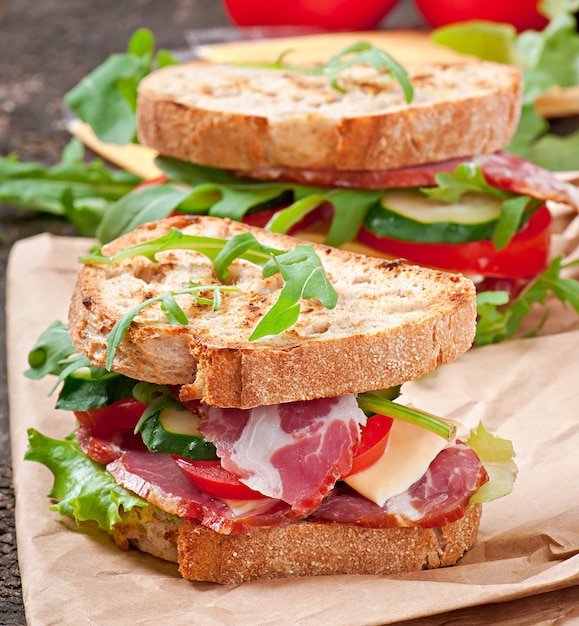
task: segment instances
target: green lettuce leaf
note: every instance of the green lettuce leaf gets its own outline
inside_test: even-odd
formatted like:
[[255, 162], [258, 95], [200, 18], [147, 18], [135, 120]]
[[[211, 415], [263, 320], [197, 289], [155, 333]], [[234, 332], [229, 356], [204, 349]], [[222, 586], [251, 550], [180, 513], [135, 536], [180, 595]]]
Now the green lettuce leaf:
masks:
[[551, 170], [571, 170], [576, 168], [579, 131], [560, 137], [551, 132], [550, 122], [540, 116], [534, 105], [537, 98], [553, 87], [569, 87], [579, 84], [579, 36], [575, 14], [579, 3], [572, 0], [545, 0], [539, 4], [539, 8], [551, 21], [542, 31], [527, 30], [518, 35], [511, 25], [490, 22], [472, 21], [452, 24], [435, 30], [432, 37], [436, 43], [460, 52], [495, 62], [508, 63], [519, 67], [523, 74], [523, 110], [516, 133], [506, 150]]
[[490, 480], [481, 487], [477, 491], [471, 498], [470, 503], [487, 502], [498, 499], [511, 493], [518, 469], [514, 461], [515, 452], [511, 441], [499, 437], [488, 432], [480, 422], [476, 429], [472, 430], [470, 435], [466, 442], [478, 456], [488, 473]]
[[54, 483], [47, 496], [57, 501], [50, 509], [72, 518], [78, 523], [91, 520], [96, 522], [103, 530], [110, 531], [113, 525], [121, 521], [121, 511], [129, 511], [135, 507], [149, 506], [147, 502], [118, 485], [103, 466], [93, 461], [81, 451], [77, 443], [70, 440], [59, 441], [45, 436], [34, 429], [28, 429], [29, 446], [23, 458], [44, 464], [54, 475]]

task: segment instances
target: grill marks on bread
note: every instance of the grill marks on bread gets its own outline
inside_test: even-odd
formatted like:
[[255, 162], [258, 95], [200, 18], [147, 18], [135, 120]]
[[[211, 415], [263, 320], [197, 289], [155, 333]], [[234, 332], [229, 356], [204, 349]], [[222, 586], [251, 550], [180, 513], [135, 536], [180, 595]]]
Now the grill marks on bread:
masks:
[[342, 170], [381, 170], [411, 166], [496, 151], [508, 144], [517, 126], [521, 99], [521, 75], [517, 69], [505, 65], [479, 61], [461, 63], [407, 66], [415, 91], [414, 101], [407, 106], [399, 82], [368, 67], [356, 66], [341, 73], [338, 79], [346, 92], [334, 90], [325, 76], [313, 76], [283, 71], [197, 62], [167, 67], [152, 73], [140, 83], [137, 115], [140, 141], [168, 156], [210, 166], [240, 170], [274, 167], [327, 168]]

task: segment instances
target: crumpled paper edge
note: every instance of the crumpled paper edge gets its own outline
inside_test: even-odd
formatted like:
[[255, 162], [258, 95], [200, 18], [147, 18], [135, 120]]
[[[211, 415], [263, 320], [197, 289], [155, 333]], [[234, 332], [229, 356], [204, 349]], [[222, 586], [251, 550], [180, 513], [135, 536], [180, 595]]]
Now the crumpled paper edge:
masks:
[[[76, 270], [76, 256], [89, 248], [87, 241], [42, 235], [15, 245], [8, 268], [8, 366], [18, 545], [28, 623], [95, 623], [156, 622], [161, 619], [173, 624], [190, 624], [193, 618], [207, 624], [267, 624], [282, 623], [351, 625], [392, 623], [457, 609], [525, 597], [579, 584], [579, 559], [572, 536], [568, 552], [552, 552], [566, 537], [552, 537], [529, 552], [491, 561], [494, 581], [481, 580], [475, 557], [488, 549], [499, 525], [503, 533], [517, 532], [521, 515], [529, 516], [527, 493], [535, 495], [543, 526], [540, 535], [556, 530], [567, 509], [555, 510], [553, 485], [547, 480], [536, 482], [541, 491], [528, 490], [535, 477], [525, 480], [526, 464], [522, 465], [520, 478], [512, 496], [485, 506], [479, 544], [457, 567], [393, 577], [329, 577], [248, 583], [232, 588], [180, 580], [173, 566], [137, 552], [119, 553], [103, 534], [81, 529], [47, 510], [51, 477], [43, 467], [21, 460], [26, 446], [25, 429], [31, 425], [52, 436], [66, 435], [71, 428], [70, 417], [53, 409], [44, 382], [33, 382], [22, 377], [26, 355], [39, 333], [55, 319], [64, 317]], [[453, 365], [440, 368], [427, 382], [449, 377], [461, 392], [450, 411], [459, 411], [460, 401], [472, 409], [471, 417], [484, 410], [484, 401], [477, 393], [470, 397], [460, 380], [464, 362], [490, 359], [490, 364], [509, 363], [514, 350], [519, 366], [528, 359], [535, 369], [540, 366], [533, 351], [557, 354], [557, 361], [571, 365], [556, 378], [557, 390], [550, 390], [551, 379], [541, 379], [541, 389], [550, 397], [540, 412], [548, 412], [553, 403], [561, 410], [557, 395], [566, 394], [566, 411], [573, 400], [577, 366], [563, 357], [579, 347], [579, 333], [572, 332], [473, 350]], [[575, 448], [564, 452], [568, 462], [563, 470], [576, 476], [579, 464]], [[521, 425], [495, 417], [504, 436], [517, 435]], [[515, 580], [502, 582], [501, 560]], [[556, 432], [569, 447], [577, 438]], [[416, 385], [407, 391], [421, 397], [423, 386]], [[571, 476], [559, 474], [559, 485], [566, 485]], [[536, 536], [529, 529], [523, 539]], [[557, 523], [551, 530], [549, 520]]]

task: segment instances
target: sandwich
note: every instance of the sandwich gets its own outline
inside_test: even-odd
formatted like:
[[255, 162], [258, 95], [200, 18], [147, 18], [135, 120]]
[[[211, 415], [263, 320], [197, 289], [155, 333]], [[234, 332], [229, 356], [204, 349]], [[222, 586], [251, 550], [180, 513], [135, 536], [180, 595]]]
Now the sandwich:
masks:
[[[473, 279], [479, 293], [494, 292], [489, 301], [502, 307], [523, 296], [528, 298], [523, 308], [530, 309], [531, 300], [543, 302], [561, 265], [551, 252], [552, 219], [549, 207], [559, 203], [579, 209], [578, 189], [536, 165], [503, 151], [517, 128], [521, 107], [521, 73], [512, 66], [481, 61], [400, 66], [392, 57], [362, 42], [333, 57], [325, 66], [297, 67], [282, 60], [257, 66], [196, 61], [156, 69], [139, 82], [135, 124], [140, 142], [158, 152], [157, 164], [164, 174], [155, 187], [140, 187], [110, 209], [96, 234], [104, 243], [146, 221], [165, 217], [176, 211], [236, 219], [271, 230], [387, 258], [405, 258], [416, 264], [463, 273]], [[475, 340], [480, 344], [501, 340], [515, 332], [519, 317], [505, 313], [500, 325], [493, 305], [486, 330], [482, 324]], [[547, 271], [550, 278], [538, 289], [530, 285]], [[558, 298], [566, 290], [552, 288]]]
[[516, 473], [511, 443], [487, 432], [481, 424], [470, 431], [452, 420], [444, 420], [404, 404], [403, 385], [459, 358], [472, 344], [476, 321], [475, 289], [472, 281], [460, 275], [336, 249], [219, 217], [178, 215], [146, 224], [83, 257], [71, 301], [68, 324], [53, 323], [30, 353], [29, 378], [57, 375], [58, 408], [75, 412], [75, 434], [60, 442], [30, 430], [27, 459], [45, 464], [54, 475], [53, 508], [79, 522], [95, 521], [123, 550], [132, 546], [178, 564], [181, 574], [189, 580], [233, 584], [252, 580], [318, 575], [383, 575], [453, 565], [476, 541], [482, 503], [509, 493]]
[[[325, 242], [338, 246], [354, 238], [379, 253], [434, 267], [465, 273], [488, 287], [495, 281], [528, 280], [544, 270], [549, 262], [551, 220], [546, 201], [561, 202], [579, 208], [578, 190], [537, 166], [502, 151], [512, 138], [518, 123], [521, 104], [521, 75], [514, 67], [478, 61], [460, 63], [411, 65], [394, 72], [357, 63], [340, 72], [332, 85], [325, 74], [302, 74], [289, 65], [277, 69], [196, 62], [171, 66], [152, 73], [139, 83], [137, 121], [140, 142], [166, 157], [212, 169], [196, 172], [212, 182], [224, 169], [235, 177], [230, 184], [261, 180], [269, 190], [267, 201], [244, 207], [236, 215], [279, 232], [294, 228], [304, 218], [329, 222]], [[208, 208], [210, 214], [224, 215], [223, 196]], [[187, 182], [187, 169], [178, 174], [166, 163], [170, 177]]]

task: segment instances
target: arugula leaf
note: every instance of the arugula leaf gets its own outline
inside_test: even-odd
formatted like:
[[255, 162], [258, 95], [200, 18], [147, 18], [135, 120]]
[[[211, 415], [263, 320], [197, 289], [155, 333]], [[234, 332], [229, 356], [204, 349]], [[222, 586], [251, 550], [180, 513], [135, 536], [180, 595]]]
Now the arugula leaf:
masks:
[[105, 243], [133, 230], [139, 225], [166, 217], [182, 203], [191, 193], [190, 189], [184, 190], [170, 184], [164, 184], [157, 186], [148, 186], [134, 191], [124, 196], [105, 213], [96, 231], [96, 237], [100, 242]]
[[59, 321], [55, 321], [40, 336], [28, 356], [30, 368], [23, 373], [26, 377], [37, 380], [49, 375], [54, 375], [58, 378], [49, 393], [50, 396], [62, 382], [63, 383], [55, 406], [59, 409], [83, 411], [102, 407], [132, 396], [132, 390], [136, 381], [120, 374], [112, 373], [101, 367], [91, 365], [87, 357], [76, 353], [66, 325]]
[[531, 214], [533, 210], [539, 207], [540, 203], [532, 198], [504, 191], [490, 185], [486, 182], [479, 164], [470, 162], [459, 165], [452, 173], [440, 173], [435, 176], [437, 187], [421, 188], [421, 192], [428, 197], [450, 203], [458, 203], [463, 195], [467, 193], [484, 193], [498, 197], [504, 200], [501, 206], [501, 212], [493, 233], [493, 242], [495, 249], [499, 250], [506, 247], [525, 221]]
[[227, 217], [239, 221], [243, 218], [249, 209], [262, 205], [280, 196], [288, 187], [287, 185], [278, 183], [262, 183], [258, 185], [251, 184], [245, 185], [239, 183], [236, 185], [214, 185], [213, 188], [221, 193], [221, 197], [209, 210], [209, 215], [223, 218]]
[[508, 199], [503, 202], [501, 208], [501, 212], [493, 236], [493, 244], [496, 250], [500, 250], [506, 247], [517, 232], [523, 222], [525, 215], [525, 209], [530, 205], [535, 203], [533, 199], [527, 196], [517, 196]]
[[400, 419], [431, 431], [449, 441], [453, 440], [456, 435], [456, 426], [431, 414], [412, 407], [394, 402], [388, 398], [383, 391], [366, 392], [357, 395], [357, 400], [358, 404], [363, 411], [383, 414], [396, 419]]
[[327, 199], [324, 195], [317, 193], [307, 194], [302, 198], [297, 199], [292, 205], [275, 213], [265, 226], [268, 231], [279, 233], [286, 233], [290, 231], [292, 227], [298, 223], [311, 212], [323, 203]]
[[43, 332], [30, 352], [28, 356], [28, 361], [30, 368], [24, 372], [25, 376], [31, 379], [38, 380], [49, 374], [59, 375], [64, 366], [61, 362], [75, 352], [75, 350], [66, 325], [59, 321], [55, 321]]
[[136, 140], [136, 121], [135, 116], [138, 84], [142, 78], [155, 68], [176, 63], [176, 61], [168, 51], [154, 54], [154, 37], [149, 29], [139, 29], [131, 37], [126, 54], [112, 54], [65, 95], [65, 102], [76, 114], [81, 119], [89, 124], [101, 141], [123, 145]]
[[509, 197], [508, 192], [503, 191], [489, 185], [483, 175], [480, 165], [473, 162], [468, 162], [460, 165], [451, 173], [442, 173], [436, 174], [435, 179], [437, 183], [437, 187], [426, 187], [420, 188], [421, 192], [428, 197], [450, 203], [457, 203], [464, 194], [469, 192], [482, 193], [486, 193], [502, 197]]
[[121, 511], [129, 511], [135, 507], [149, 506], [147, 502], [118, 485], [111, 475], [106, 471], [105, 466], [98, 464], [83, 453], [77, 443], [71, 440], [59, 441], [45, 436], [34, 429], [28, 429], [29, 446], [25, 454], [25, 459], [43, 464], [51, 471], [54, 477], [54, 483], [47, 496], [58, 501], [50, 509], [72, 518], [78, 523], [90, 520], [95, 521], [103, 530], [110, 531], [113, 525], [121, 521]]
[[327, 76], [332, 87], [336, 90], [342, 92], [346, 91], [338, 82], [338, 75], [346, 69], [356, 65], [369, 65], [379, 72], [392, 75], [399, 83], [403, 91], [407, 104], [412, 101], [414, 93], [413, 87], [404, 68], [392, 56], [368, 42], [360, 41], [349, 46], [332, 56], [326, 63], [316, 66], [301, 66], [285, 64], [284, 59], [292, 50], [287, 50], [280, 55], [277, 60], [272, 63], [237, 63], [239, 65], [281, 70], [304, 73], [312, 75], [323, 75]]
[[142, 180], [138, 177], [123, 171], [110, 170], [98, 159], [88, 163], [84, 162], [84, 148], [78, 140], [72, 139], [62, 153], [62, 161], [50, 168], [38, 163], [22, 163], [13, 156], [0, 158], [0, 201], [7, 205], [50, 214], [66, 218], [77, 228], [81, 235], [94, 236], [96, 227], [111, 205], [129, 192]]
[[[102, 255], [102, 248], [94, 248], [89, 255], [79, 257], [80, 263], [105, 264], [115, 264], [125, 259], [137, 256], [143, 256], [156, 263], [156, 254], [167, 250], [180, 249], [192, 250], [202, 253], [214, 262], [229, 240], [202, 236], [187, 235], [177, 228], [171, 228], [167, 234], [127, 248], [112, 255]], [[280, 252], [261, 245], [255, 239], [256, 245], [245, 250], [242, 257], [259, 265], [265, 264], [270, 259], [270, 253]], [[238, 236], [232, 238], [236, 243]]]
[[72, 375], [66, 376], [55, 405], [57, 409], [69, 411], [86, 411], [107, 406], [124, 399], [132, 397], [134, 387], [137, 381], [119, 374], [106, 372], [106, 375], [95, 378], [85, 378]]
[[338, 74], [344, 70], [355, 65], [364, 64], [370, 65], [380, 72], [389, 72], [399, 83], [402, 88], [407, 103], [412, 102], [414, 92], [406, 71], [396, 60], [387, 53], [373, 46], [369, 43], [361, 41], [356, 43], [337, 53], [326, 63], [319, 68], [319, 72], [327, 75], [333, 88], [339, 91], [345, 91], [338, 83]]
[[[280, 251], [264, 246], [258, 242], [254, 235], [250, 232], [237, 234], [225, 242], [225, 244], [213, 261], [215, 270], [218, 278], [222, 281], [229, 277], [228, 268], [235, 259], [240, 258], [252, 259], [259, 264], [264, 264], [270, 259], [272, 255], [280, 254]], [[256, 251], [259, 256], [255, 256]]]
[[209, 292], [238, 291], [238, 287], [222, 285], [202, 285], [192, 284], [191, 286], [147, 299], [131, 309], [116, 322], [107, 338], [107, 350], [106, 369], [111, 371], [116, 350], [122, 341], [133, 320], [137, 317], [142, 310], [157, 302], [160, 303], [162, 311], [171, 325], [188, 325], [188, 319], [186, 315], [175, 299], [179, 295], [190, 295], [194, 297], [197, 304], [212, 304], [215, 311], [219, 301], [215, 299], [200, 298], [197, 294]]
[[329, 231], [324, 242], [327, 245], [338, 247], [355, 238], [359, 231], [369, 210], [380, 198], [380, 192], [348, 189], [338, 189], [327, 192], [326, 199], [334, 206], [334, 214]]
[[481, 422], [476, 429], [473, 429], [465, 443], [476, 453], [489, 475], [489, 481], [480, 487], [475, 494], [471, 497], [470, 504], [481, 502], [488, 502], [498, 499], [511, 493], [518, 470], [517, 466], [514, 460], [515, 452], [511, 441], [499, 437], [488, 432]]
[[337, 305], [338, 295], [326, 275], [320, 260], [311, 245], [304, 245], [300, 244], [291, 250], [273, 257], [263, 268], [264, 278], [280, 273], [284, 279], [285, 283], [276, 302], [260, 321], [248, 339], [253, 341], [266, 336], [278, 334], [291, 327], [297, 321], [300, 311], [300, 303], [302, 299], [318, 299], [327, 309], [333, 309]]
[[[579, 314], [579, 282], [575, 280], [561, 276], [561, 271], [566, 268], [579, 265], [579, 261], [562, 264], [562, 257], [558, 257], [551, 262], [547, 269], [530, 282], [522, 292], [508, 305], [509, 299], [507, 292], [483, 292], [477, 295], [477, 306], [478, 320], [475, 341], [478, 345], [486, 345], [502, 341], [508, 337], [515, 335], [521, 324], [523, 319], [530, 311], [534, 303], [545, 305], [548, 294], [552, 294], [564, 304], [569, 303]], [[537, 327], [524, 336], [534, 336], [546, 320], [548, 314], [548, 310]]]

